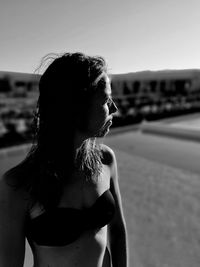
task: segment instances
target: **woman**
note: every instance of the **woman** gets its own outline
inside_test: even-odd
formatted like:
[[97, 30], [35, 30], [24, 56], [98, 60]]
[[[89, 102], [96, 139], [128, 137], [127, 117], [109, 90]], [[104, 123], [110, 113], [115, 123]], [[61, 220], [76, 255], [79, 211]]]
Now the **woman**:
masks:
[[123, 213], [117, 174], [117, 167], [115, 155], [111, 148], [97, 142], [96, 138], [106, 136], [112, 123], [112, 116], [118, 110], [111, 97], [111, 89], [105, 61], [100, 57], [93, 57], [78, 53], [67, 53], [55, 58], [48, 67], [41, 77], [39, 84], [39, 97], [34, 121], [35, 129], [35, 136], [31, 150], [23, 161], [3, 175], [0, 186], [0, 266], [5, 267], [9, 266], [16, 267], [23, 266], [25, 249], [25, 236], [32, 249], [34, 261], [34, 267], [44, 267], [48, 266], [55, 267], [110, 267], [112, 262], [112, 267], [122, 267], [127, 266], [127, 242], [126, 227]]

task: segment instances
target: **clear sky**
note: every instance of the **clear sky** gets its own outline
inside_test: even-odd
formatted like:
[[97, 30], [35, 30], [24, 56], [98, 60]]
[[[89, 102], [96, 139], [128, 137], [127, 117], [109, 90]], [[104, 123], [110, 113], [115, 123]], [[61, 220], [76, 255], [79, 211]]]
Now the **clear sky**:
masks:
[[81, 51], [91, 55], [102, 55], [107, 61], [111, 73], [117, 73], [132, 72], [144, 70], [200, 68], [200, 0], [56, 0], [1, 0], [0, 5], [0, 70], [4, 70], [22, 72], [33, 72], [38, 66], [42, 57], [48, 53], [53, 52], [66, 52]]

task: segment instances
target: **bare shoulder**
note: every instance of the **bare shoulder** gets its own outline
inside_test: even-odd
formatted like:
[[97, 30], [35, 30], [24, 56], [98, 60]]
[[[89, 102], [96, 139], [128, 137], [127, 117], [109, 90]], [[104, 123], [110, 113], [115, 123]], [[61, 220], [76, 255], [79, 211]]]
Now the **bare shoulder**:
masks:
[[111, 171], [114, 172], [116, 171], [117, 167], [116, 157], [114, 152], [113, 149], [108, 146], [104, 144], [101, 144], [101, 147], [103, 155], [103, 164], [107, 165], [109, 166]]
[[115, 156], [114, 151], [108, 146], [104, 144], [100, 144], [101, 150], [103, 154], [103, 161], [104, 161], [103, 163], [107, 165], [111, 165], [110, 166], [113, 164]]

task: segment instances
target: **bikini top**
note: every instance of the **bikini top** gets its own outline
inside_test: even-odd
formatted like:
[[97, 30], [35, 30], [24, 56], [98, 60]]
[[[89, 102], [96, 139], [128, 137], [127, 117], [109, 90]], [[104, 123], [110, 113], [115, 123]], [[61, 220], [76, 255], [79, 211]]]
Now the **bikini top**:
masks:
[[36, 244], [44, 246], [64, 246], [69, 244], [77, 240], [81, 235], [85, 231], [92, 229], [97, 229], [102, 227], [109, 223], [112, 219], [114, 215], [115, 211], [115, 202], [112, 194], [109, 188], [100, 196], [92, 206], [88, 208], [80, 209], [65, 207], [60, 207], [52, 208], [51, 210], [45, 211], [37, 217], [32, 218], [29, 216], [26, 226], [26, 236], [30, 243], [32, 239]]

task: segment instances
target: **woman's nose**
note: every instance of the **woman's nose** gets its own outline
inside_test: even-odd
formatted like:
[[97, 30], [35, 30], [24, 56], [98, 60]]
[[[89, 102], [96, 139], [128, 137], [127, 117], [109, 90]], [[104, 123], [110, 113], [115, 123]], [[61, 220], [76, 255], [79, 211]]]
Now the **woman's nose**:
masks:
[[114, 102], [113, 100], [112, 102], [112, 106], [111, 104], [110, 112], [111, 114], [116, 112], [118, 109], [115, 103]]

